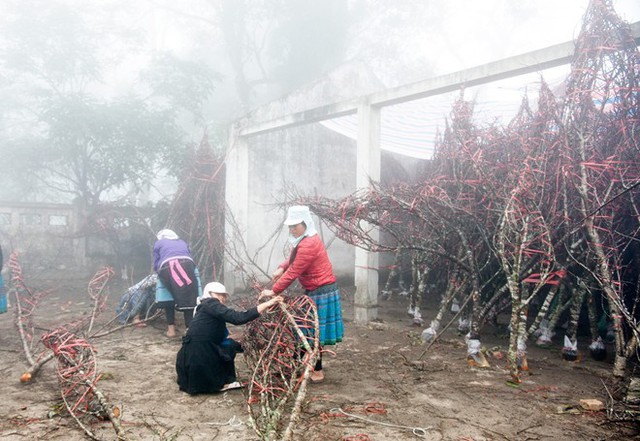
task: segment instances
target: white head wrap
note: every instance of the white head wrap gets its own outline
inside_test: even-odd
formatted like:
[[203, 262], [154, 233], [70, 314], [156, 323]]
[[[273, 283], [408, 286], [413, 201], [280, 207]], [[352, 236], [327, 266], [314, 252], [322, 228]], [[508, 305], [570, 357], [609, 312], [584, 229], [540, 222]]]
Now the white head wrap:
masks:
[[284, 225], [289, 226], [298, 224], [304, 222], [306, 226], [306, 230], [303, 236], [313, 236], [317, 234], [317, 231], [308, 206], [292, 206], [288, 209], [286, 221], [284, 221]]
[[163, 229], [157, 233], [157, 239], [159, 240], [164, 239], [175, 240], [179, 239], [179, 237], [173, 230], [167, 229]]
[[213, 298], [214, 293], [224, 294], [228, 294], [226, 289], [224, 285], [218, 282], [209, 282], [204, 288], [202, 292], [202, 296], [197, 298], [197, 306], [205, 299], [209, 298]]

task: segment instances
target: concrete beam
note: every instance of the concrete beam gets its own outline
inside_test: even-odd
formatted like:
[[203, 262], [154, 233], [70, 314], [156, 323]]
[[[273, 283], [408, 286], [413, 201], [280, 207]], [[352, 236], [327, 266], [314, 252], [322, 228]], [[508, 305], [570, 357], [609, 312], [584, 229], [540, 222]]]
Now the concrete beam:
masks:
[[[436, 95], [460, 89], [462, 87], [471, 87], [566, 64], [570, 62], [575, 50], [575, 41], [567, 42], [452, 73], [439, 76], [395, 88], [374, 93], [361, 98], [308, 109], [304, 111], [282, 116], [268, 121], [254, 121], [249, 114], [242, 121], [238, 136], [251, 136], [352, 114], [357, 111], [359, 103], [363, 100], [376, 107], [382, 107]], [[635, 22], [629, 25], [636, 44], [640, 44], [640, 22]]]
[[319, 107], [273, 119], [268, 121], [253, 122], [250, 117], [245, 117], [240, 124], [242, 126], [237, 135], [247, 137], [267, 133], [288, 128], [352, 114], [356, 114], [359, 100], [352, 100]]
[[[513, 77], [567, 64], [571, 62], [575, 52], [575, 41], [570, 41], [508, 58], [492, 62], [465, 70], [435, 77], [422, 81], [379, 92], [369, 96], [370, 103], [376, 106], [387, 106], [437, 95]], [[631, 23], [631, 28], [636, 44], [640, 44], [640, 22]]]

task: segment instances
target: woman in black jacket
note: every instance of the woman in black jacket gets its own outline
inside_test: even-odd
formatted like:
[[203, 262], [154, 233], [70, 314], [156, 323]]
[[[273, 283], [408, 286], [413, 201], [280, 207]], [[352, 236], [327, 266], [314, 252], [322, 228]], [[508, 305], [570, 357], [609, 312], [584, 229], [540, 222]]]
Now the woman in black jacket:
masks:
[[237, 311], [225, 306], [229, 297], [224, 286], [216, 281], [205, 285], [202, 297], [186, 334], [182, 341], [182, 346], [177, 355], [176, 363], [177, 379], [180, 390], [192, 394], [209, 393], [237, 388], [242, 386], [236, 380], [236, 375], [234, 359], [236, 353], [241, 351], [241, 347], [238, 342], [230, 338], [226, 323], [237, 325], [242, 325], [258, 318], [261, 313], [275, 304], [282, 301], [282, 297], [278, 296], [245, 311]]

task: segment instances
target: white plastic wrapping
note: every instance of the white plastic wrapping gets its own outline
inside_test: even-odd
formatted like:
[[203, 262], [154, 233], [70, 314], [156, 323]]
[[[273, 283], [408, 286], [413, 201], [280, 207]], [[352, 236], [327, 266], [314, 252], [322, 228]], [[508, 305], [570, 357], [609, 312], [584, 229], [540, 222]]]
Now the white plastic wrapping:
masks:
[[422, 326], [424, 323], [424, 319], [423, 321], [422, 315], [419, 309], [417, 308], [415, 308], [413, 318], [413, 322], [415, 325]]
[[565, 335], [564, 338], [564, 345], [561, 351], [563, 359], [570, 361], [574, 361], [578, 359], [577, 340], [573, 342], [569, 338], [569, 337]]
[[468, 356], [473, 356], [479, 353], [481, 349], [481, 344], [480, 340], [476, 339], [469, 338], [467, 342], [467, 352]]
[[432, 341], [435, 337], [436, 336], [439, 329], [440, 323], [436, 320], [431, 321], [431, 322], [429, 327], [423, 330], [422, 335], [422, 340], [426, 343], [428, 343]]
[[526, 341], [522, 338], [518, 338], [517, 345], [517, 354], [518, 356], [522, 356], [526, 355], [527, 347]]
[[594, 341], [593, 341], [589, 347], [590, 350], [605, 350], [605, 346], [603, 342], [601, 337], [599, 337]]
[[537, 338], [536, 345], [541, 346], [548, 346], [552, 344], [552, 340], [554, 333], [549, 327], [549, 320], [545, 319], [541, 321], [540, 325], [534, 334]]
[[458, 328], [457, 328], [460, 333], [467, 333], [470, 329], [470, 320], [467, 318], [459, 318], [458, 321]]
[[569, 339], [569, 337], [565, 335], [564, 338], [564, 344], [563, 351], [564, 349], [568, 350], [572, 350], [577, 351], [577, 340], [573, 342]]
[[603, 361], [607, 359], [607, 354], [606, 347], [601, 337], [599, 337], [589, 345], [590, 354], [593, 359], [599, 361]]

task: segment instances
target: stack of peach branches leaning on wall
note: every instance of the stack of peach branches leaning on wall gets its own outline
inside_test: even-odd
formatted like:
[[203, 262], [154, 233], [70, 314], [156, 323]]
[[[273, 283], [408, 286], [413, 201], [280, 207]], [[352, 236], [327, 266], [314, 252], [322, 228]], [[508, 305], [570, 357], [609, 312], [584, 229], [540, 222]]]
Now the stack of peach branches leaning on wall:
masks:
[[[292, 440], [293, 430], [299, 417], [301, 407], [306, 394], [307, 384], [319, 352], [319, 325], [316, 306], [309, 296], [289, 298], [283, 303], [262, 314], [259, 319], [252, 322], [245, 327], [244, 352], [245, 359], [252, 373], [247, 389], [248, 399], [248, 407], [255, 432], [264, 440]], [[289, 420], [284, 419], [289, 414]]]

